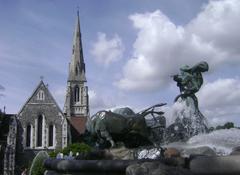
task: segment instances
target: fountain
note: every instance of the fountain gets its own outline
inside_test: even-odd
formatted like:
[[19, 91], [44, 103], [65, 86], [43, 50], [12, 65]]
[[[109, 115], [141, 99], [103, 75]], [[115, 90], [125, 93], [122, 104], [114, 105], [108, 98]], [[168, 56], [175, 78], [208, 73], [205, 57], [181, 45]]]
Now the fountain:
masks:
[[188, 65], [186, 65], [180, 68], [180, 74], [173, 76], [174, 81], [176, 81], [178, 86], [180, 90], [180, 94], [175, 99], [175, 104], [173, 105], [176, 109], [173, 114], [176, 118], [174, 123], [167, 128], [166, 132], [165, 141], [170, 142], [181, 140], [186, 140], [195, 135], [202, 133], [206, 133], [208, 130], [208, 125], [206, 119], [200, 111], [198, 105], [198, 100], [194, 93], [198, 92], [203, 83], [202, 72], [208, 71], [208, 66], [207, 62], [201, 62], [190, 68]]
[[45, 161], [46, 175], [82, 174], [87, 175], [103, 174], [116, 175], [160, 174], [160, 172], [167, 174], [228, 174], [240, 174], [240, 158], [238, 154], [240, 154], [239, 141], [240, 143], [239, 129], [233, 129], [226, 131], [215, 131], [208, 134], [208, 124], [206, 119], [199, 109], [198, 104], [198, 100], [195, 95], [199, 90], [203, 83], [202, 73], [208, 71], [208, 64], [205, 62], [200, 62], [192, 67], [186, 66], [180, 67], [180, 74], [173, 76], [173, 80], [176, 81], [181, 93], [176, 97], [172, 108], [174, 121], [173, 123], [166, 127], [166, 119], [161, 108], [165, 103], [158, 104], [150, 107], [140, 112], [135, 113], [129, 108], [120, 108], [113, 111], [100, 111], [93, 116], [87, 125], [88, 131], [84, 137], [92, 137], [85, 140], [94, 141], [94, 145], [98, 148], [93, 152], [69, 159], [49, 159]]

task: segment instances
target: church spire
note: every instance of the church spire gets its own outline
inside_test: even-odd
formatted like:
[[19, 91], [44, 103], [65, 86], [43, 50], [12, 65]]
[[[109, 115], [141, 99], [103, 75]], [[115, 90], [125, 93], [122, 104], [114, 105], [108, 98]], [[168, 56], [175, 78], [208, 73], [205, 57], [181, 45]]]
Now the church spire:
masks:
[[67, 90], [64, 108], [64, 113], [69, 117], [80, 117], [86, 118], [89, 114], [88, 92], [88, 88], [85, 84], [86, 80], [85, 71], [85, 65], [83, 55], [82, 46], [81, 35], [80, 26], [79, 11], [77, 11], [77, 19], [75, 29], [74, 31], [73, 46], [70, 65], [69, 66], [69, 73], [67, 86]]
[[82, 44], [81, 37], [80, 24], [79, 9], [77, 12], [77, 20], [74, 33], [73, 43], [72, 56], [70, 65], [69, 70], [69, 74], [68, 81], [75, 81], [86, 82], [85, 69], [85, 65], [83, 55]]

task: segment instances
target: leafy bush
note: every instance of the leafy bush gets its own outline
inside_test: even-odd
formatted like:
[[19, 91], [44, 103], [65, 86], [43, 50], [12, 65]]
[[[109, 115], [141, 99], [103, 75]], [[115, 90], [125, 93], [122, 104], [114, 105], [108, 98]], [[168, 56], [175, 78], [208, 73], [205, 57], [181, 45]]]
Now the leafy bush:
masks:
[[57, 154], [61, 151], [52, 151], [50, 152], [49, 153], [49, 157], [54, 158], [56, 158]]
[[44, 161], [49, 157], [48, 153], [45, 151], [40, 151], [35, 157], [33, 160], [30, 170], [30, 175], [43, 175], [45, 170], [44, 166], [43, 165]]
[[91, 147], [88, 145], [84, 143], [76, 143], [69, 145], [70, 146], [64, 148], [62, 151], [64, 155], [68, 155], [71, 150], [74, 156], [75, 155], [76, 155], [77, 152], [82, 153], [86, 153], [91, 151]]
[[75, 143], [73, 144], [72, 144], [68, 146], [61, 150], [54, 151], [49, 153], [49, 156], [53, 158], [56, 158], [57, 154], [60, 152], [64, 154], [65, 155], [69, 155], [70, 151], [72, 151], [73, 155], [76, 155], [77, 151], [79, 153], [87, 153], [91, 151], [93, 149], [90, 146], [84, 143]]

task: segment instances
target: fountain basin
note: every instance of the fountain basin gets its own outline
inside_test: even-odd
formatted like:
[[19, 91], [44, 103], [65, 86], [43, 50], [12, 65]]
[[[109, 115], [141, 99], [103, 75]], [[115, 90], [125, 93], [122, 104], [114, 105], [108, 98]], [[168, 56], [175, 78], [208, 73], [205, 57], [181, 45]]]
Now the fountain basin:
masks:
[[64, 175], [69, 174], [73, 175], [77, 174], [82, 175], [99, 175], [103, 174], [116, 175], [124, 175], [126, 169], [129, 165], [139, 163], [146, 162], [161, 161], [159, 160], [149, 160], [151, 159], [145, 160], [74, 160], [54, 159], [48, 159], [44, 162], [44, 166], [47, 170], [47, 172], [45, 172], [45, 175]]
[[[149, 170], [149, 172], [155, 171], [158, 172], [158, 168], [160, 168], [159, 171], [162, 170], [166, 171], [167, 174], [174, 171], [183, 174], [198, 175], [202, 174], [207, 175], [213, 175], [217, 174], [221, 175], [240, 174], [240, 155], [218, 156], [207, 156], [199, 155], [193, 157], [189, 159], [177, 158], [170, 158], [168, 159], [164, 158], [156, 160], [147, 159], [137, 160], [74, 160], [52, 159], [47, 159], [44, 164], [44, 165], [47, 170], [44, 175], [125, 175], [127, 167], [135, 167], [130, 172], [140, 167], [140, 171], [145, 172], [145, 168]], [[134, 174], [128, 174], [131, 175], [136, 175]]]

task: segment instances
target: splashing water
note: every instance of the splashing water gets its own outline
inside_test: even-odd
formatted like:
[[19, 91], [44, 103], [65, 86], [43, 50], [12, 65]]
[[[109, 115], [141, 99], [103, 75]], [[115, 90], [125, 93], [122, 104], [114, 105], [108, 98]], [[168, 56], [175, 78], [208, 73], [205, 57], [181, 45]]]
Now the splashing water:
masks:
[[207, 146], [215, 150], [217, 154], [219, 154], [226, 155], [230, 153], [234, 147], [240, 146], [240, 129], [233, 128], [231, 129], [225, 129], [214, 131], [208, 134], [201, 134], [193, 137], [188, 140], [187, 144], [193, 146], [197, 146], [201, 145], [203, 146]]
[[[176, 142], [170, 143], [166, 145], [161, 145], [161, 146], [166, 148], [168, 147], [172, 147], [177, 149], [180, 150], [182, 156], [189, 156], [186, 151], [187, 150], [195, 148], [207, 147], [212, 149], [216, 154], [217, 155], [221, 156], [228, 155], [232, 152], [233, 148], [240, 146], [240, 129], [233, 128], [231, 129], [225, 129], [214, 131], [210, 133], [206, 134], [201, 134], [194, 136], [187, 141], [185, 142]], [[154, 148], [154, 149], [147, 150], [147, 149], [140, 151], [138, 158], [141, 159], [145, 158], [154, 159], [160, 156], [160, 152], [158, 148]]]
[[182, 111], [184, 108], [184, 104], [182, 103], [176, 102], [171, 106], [165, 106], [164, 105], [163, 110], [165, 114], [164, 115], [166, 118], [166, 125], [167, 127], [174, 123], [176, 121], [177, 117], [176, 113], [178, 112], [176, 111]]
[[[178, 142], [170, 143], [165, 147], [171, 147], [171, 146], [180, 148], [181, 149], [186, 149], [195, 148], [199, 147], [206, 146], [212, 149], [216, 152], [217, 155], [227, 155], [231, 152], [234, 147], [240, 146], [240, 129], [232, 128], [234, 129], [226, 129], [214, 131], [210, 133], [200, 133], [196, 135], [189, 138], [188, 141], [184, 142]], [[167, 108], [166, 112], [166, 116], [167, 122], [169, 125], [175, 122], [177, 118], [181, 119], [185, 117], [189, 118], [193, 121], [191, 125], [195, 130], [200, 129], [201, 131], [201, 123], [203, 127], [204, 126], [208, 126], [207, 121], [205, 118], [200, 118], [203, 120], [199, 122], [197, 122], [198, 116], [195, 115], [195, 107], [193, 103], [189, 103], [179, 100], [178, 101], [174, 103], [172, 107]]]
[[[194, 136], [190, 136], [188, 140], [184, 142], [182, 141], [178, 141], [166, 144], [160, 146], [167, 147], [174, 147], [181, 150], [186, 150], [194, 148], [207, 147], [211, 148], [217, 155], [229, 155], [232, 151], [232, 149], [238, 146], [240, 146], [240, 129], [233, 128], [231, 129], [227, 129], [217, 130], [210, 133], [201, 133], [201, 132]], [[176, 121], [178, 117], [181, 121], [185, 116], [186, 119], [186, 117], [190, 118], [193, 122], [192, 121], [191, 126], [195, 129], [201, 129], [201, 127], [198, 122], [195, 122], [198, 120], [196, 120], [198, 116], [195, 115], [195, 107], [193, 103], [188, 103], [188, 105], [186, 101], [177, 100], [179, 101], [175, 102], [172, 106], [165, 107], [164, 109], [167, 125], [167, 127], [176, 122]], [[207, 121], [204, 117], [203, 120], [200, 124], [207, 126]]]
[[[206, 119], [199, 110], [197, 104], [197, 99], [193, 96], [183, 97], [179, 96], [177, 101], [171, 107], [165, 108], [167, 109], [165, 113], [165, 114], [167, 121], [167, 126], [170, 126], [165, 135], [165, 140], [168, 142], [177, 141], [182, 138], [185, 140], [195, 135], [202, 133], [206, 133], [207, 129], [207, 121]], [[180, 131], [175, 129], [176, 127], [174, 126], [179, 126], [176, 128], [181, 128]], [[173, 139], [170, 137], [174, 134], [176, 138]]]
[[238, 146], [240, 146], [240, 129], [233, 128], [231, 129], [225, 129], [214, 131], [210, 133], [206, 134], [200, 134], [192, 137], [186, 142], [176, 142], [165, 145], [163, 146], [166, 147], [174, 147], [180, 149], [188, 149], [201, 147], [206, 146], [214, 150], [217, 155], [229, 155], [232, 151], [232, 149]]

